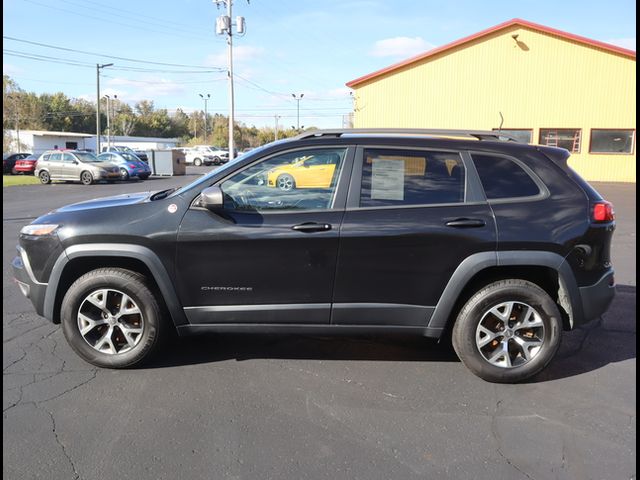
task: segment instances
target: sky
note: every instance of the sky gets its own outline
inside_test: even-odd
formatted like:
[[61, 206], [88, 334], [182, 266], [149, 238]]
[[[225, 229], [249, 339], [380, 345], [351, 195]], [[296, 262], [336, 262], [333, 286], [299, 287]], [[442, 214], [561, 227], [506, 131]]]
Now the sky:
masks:
[[[341, 128], [354, 103], [345, 82], [516, 17], [561, 30], [636, 50], [636, 5], [634, 0], [512, 0], [508, 1], [356, 0], [233, 0], [233, 15], [246, 17], [246, 34], [234, 36], [235, 119], [248, 125], [294, 128], [299, 120], [300, 127]], [[101, 69], [101, 95], [114, 95], [133, 106], [140, 99], [152, 100], [157, 108], [192, 110], [205, 110], [201, 94], [211, 96], [206, 105], [209, 113], [229, 114], [226, 38], [215, 34], [215, 18], [226, 13], [223, 5], [218, 9], [212, 0], [137, 1], [111, 0], [4, 0], [3, 5], [3, 73], [11, 76], [23, 90], [39, 93], [63, 92], [70, 97], [96, 101], [96, 63], [115, 65]], [[305, 94], [299, 101], [291, 96]]]

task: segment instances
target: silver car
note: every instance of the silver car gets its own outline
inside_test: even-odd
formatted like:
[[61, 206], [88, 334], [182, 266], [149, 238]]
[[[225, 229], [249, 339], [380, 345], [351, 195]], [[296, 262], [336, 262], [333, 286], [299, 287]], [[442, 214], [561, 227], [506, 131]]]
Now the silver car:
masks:
[[36, 164], [35, 173], [43, 184], [48, 184], [53, 180], [78, 181], [86, 185], [102, 180], [113, 181], [120, 179], [120, 170], [118, 166], [108, 162], [101, 161], [92, 153], [74, 150], [68, 151], [53, 150], [43, 153], [38, 159]]

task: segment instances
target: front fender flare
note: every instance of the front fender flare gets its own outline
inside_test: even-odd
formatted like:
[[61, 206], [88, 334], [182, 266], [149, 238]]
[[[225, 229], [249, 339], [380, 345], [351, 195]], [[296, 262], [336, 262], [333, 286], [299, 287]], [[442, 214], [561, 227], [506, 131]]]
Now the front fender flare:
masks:
[[110, 257], [131, 258], [141, 261], [147, 266], [160, 290], [173, 321], [176, 326], [188, 323], [186, 317], [178, 299], [173, 283], [166, 269], [156, 254], [148, 248], [140, 245], [108, 243], [94, 243], [74, 245], [67, 248], [60, 254], [53, 267], [49, 280], [44, 301], [44, 316], [53, 322], [55, 304], [59, 282], [66, 267], [71, 260], [80, 257]]

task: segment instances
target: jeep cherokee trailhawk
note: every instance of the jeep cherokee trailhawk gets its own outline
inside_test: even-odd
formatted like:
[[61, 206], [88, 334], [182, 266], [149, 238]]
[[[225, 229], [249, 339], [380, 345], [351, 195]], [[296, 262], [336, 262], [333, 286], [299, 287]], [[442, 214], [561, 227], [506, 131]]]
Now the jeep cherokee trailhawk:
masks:
[[22, 229], [12, 269], [21, 291], [33, 302], [37, 313], [61, 325], [71, 347], [88, 362], [101, 367], [128, 367], [145, 360], [173, 327], [180, 335], [204, 332], [283, 332], [318, 333], [401, 332], [438, 338], [450, 331], [455, 351], [470, 371], [491, 382], [516, 382], [533, 376], [549, 363], [559, 347], [561, 333], [602, 315], [614, 297], [614, 279], [609, 248], [615, 225], [612, 206], [567, 166], [567, 150], [518, 143], [499, 132], [429, 130], [353, 130], [312, 131], [261, 147], [179, 189], [124, 195], [66, 206], [46, 214]]

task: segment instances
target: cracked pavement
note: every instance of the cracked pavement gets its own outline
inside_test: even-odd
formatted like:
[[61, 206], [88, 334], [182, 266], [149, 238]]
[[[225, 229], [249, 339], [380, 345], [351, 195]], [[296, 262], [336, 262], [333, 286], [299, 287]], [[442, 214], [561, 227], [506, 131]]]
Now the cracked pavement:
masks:
[[[177, 177], [131, 184], [82, 186], [64, 185], [3, 188], [3, 478], [67, 479], [282, 478], [311, 479], [359, 478], [518, 479], [627, 479], [636, 477], [636, 372], [635, 185], [596, 184], [596, 188], [615, 204], [618, 222], [613, 251], [619, 292], [609, 312], [601, 319], [564, 336], [558, 356], [546, 370], [528, 384], [494, 385], [476, 378], [463, 367], [450, 347], [424, 339], [406, 338], [217, 335], [174, 340], [162, 358], [145, 368], [117, 371], [97, 369], [79, 359], [68, 346], [59, 327], [39, 318], [11, 280], [10, 266], [18, 230], [32, 218], [54, 207], [92, 197], [149, 189], [162, 189], [194, 179]], [[46, 208], [42, 205], [41, 192], [48, 191]]]

